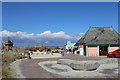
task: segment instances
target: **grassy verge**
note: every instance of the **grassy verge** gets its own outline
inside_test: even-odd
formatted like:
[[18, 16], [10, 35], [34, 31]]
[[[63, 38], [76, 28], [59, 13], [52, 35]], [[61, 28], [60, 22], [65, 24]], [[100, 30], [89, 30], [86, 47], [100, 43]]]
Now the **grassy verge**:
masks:
[[12, 63], [12, 62], [17, 60], [15, 59], [21, 59], [26, 57], [22, 55], [17, 53], [11, 52], [7, 52], [3, 54], [2, 55], [2, 78], [16, 78], [15, 74], [16, 76], [16, 74], [14, 70], [10, 68], [10, 63]]

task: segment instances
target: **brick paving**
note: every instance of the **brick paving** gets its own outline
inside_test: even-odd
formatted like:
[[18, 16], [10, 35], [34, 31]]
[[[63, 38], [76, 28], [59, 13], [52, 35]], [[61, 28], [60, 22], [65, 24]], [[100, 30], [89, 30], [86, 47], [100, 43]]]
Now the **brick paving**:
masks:
[[[59, 59], [70, 59], [82, 61], [83, 60], [99, 60], [107, 58], [108, 57], [87, 57], [78, 55], [70, 54], [65, 54], [65, 55], [59, 58], [53, 58], [39, 59], [30, 59], [22, 60], [21, 65], [20, 63], [21, 73], [27, 78], [65, 78], [65, 77], [60, 75], [54, 74], [51, 73], [45, 70], [37, 64], [40, 62], [47, 61], [55, 61]], [[117, 74], [112, 76], [115, 77], [113, 78], [117, 77]], [[103, 78], [106, 78], [106, 76], [101, 77]], [[96, 78], [97, 77], [101, 78], [98, 76], [94, 77]], [[107, 76], [108, 78], [111, 76]]]

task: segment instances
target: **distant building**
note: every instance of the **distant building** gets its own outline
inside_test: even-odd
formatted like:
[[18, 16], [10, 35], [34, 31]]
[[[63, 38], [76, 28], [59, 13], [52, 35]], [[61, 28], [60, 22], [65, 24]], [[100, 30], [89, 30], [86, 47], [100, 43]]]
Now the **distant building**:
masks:
[[71, 41], [67, 41], [66, 50], [67, 48], [67, 50], [76, 48], [77, 46], [74, 45], [77, 43], [71, 43]]
[[7, 50], [12, 50], [13, 44], [13, 42], [8, 39], [8, 41], [4, 41], [4, 49]]
[[120, 48], [120, 42], [119, 44], [120, 40], [120, 34], [119, 34], [111, 27], [90, 27], [90, 28], [86, 33], [86, 34], [81, 37], [79, 41], [74, 45], [79, 47], [80, 55], [91, 56], [103, 56], [108, 54], [108, 53]]

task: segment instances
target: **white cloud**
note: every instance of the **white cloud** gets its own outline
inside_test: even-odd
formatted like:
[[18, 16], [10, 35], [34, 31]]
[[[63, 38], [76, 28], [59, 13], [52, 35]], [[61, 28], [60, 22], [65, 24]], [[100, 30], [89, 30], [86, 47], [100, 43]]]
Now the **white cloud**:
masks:
[[[13, 41], [19, 45], [20, 45], [20, 44], [24, 46], [25, 45], [29, 45], [27, 44], [32, 45], [32, 44], [35, 45], [36, 43], [45, 44], [47, 41], [47, 45], [48, 45], [51, 46], [49, 45], [54, 46], [65, 45], [66, 41], [70, 40], [71, 41], [76, 42], [79, 38], [80, 40], [80, 38], [83, 34], [84, 33], [77, 34], [67, 35], [64, 31], [56, 32], [52, 33], [50, 30], [44, 31], [44, 32], [39, 34], [35, 34], [33, 33], [29, 34], [25, 32], [17, 31], [19, 32], [10, 32], [6, 30], [4, 30], [0, 32], [0, 35], [2, 35], [3, 40], [7, 39], [7, 37], [9, 37], [13, 40], [15, 40]], [[26, 44], [23, 44], [24, 43]]]
[[52, 34], [55, 35], [64, 35], [66, 33], [62, 31], [55, 33]]
[[42, 35], [47, 35], [51, 34], [51, 31], [47, 30], [49, 31], [44, 31], [44, 32], [40, 34]]

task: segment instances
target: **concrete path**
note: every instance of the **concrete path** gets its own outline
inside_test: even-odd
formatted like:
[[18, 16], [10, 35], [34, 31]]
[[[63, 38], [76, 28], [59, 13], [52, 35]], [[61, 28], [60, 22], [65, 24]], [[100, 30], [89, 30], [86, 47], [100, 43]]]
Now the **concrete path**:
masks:
[[25, 60], [25, 59], [20, 60], [22, 59], [19, 59], [15, 61], [10, 64], [10, 66], [13, 70], [14, 68], [16, 73], [18, 73], [14, 75], [15, 77], [20, 78], [25, 78], [25, 76], [23, 76], [22, 72], [21, 74], [20, 64], [22, 60]]
[[[20, 64], [19, 65], [20, 67], [18, 68], [22, 71], [20, 71], [23, 76], [24, 74], [25, 78], [65, 78], [65, 76], [61, 76], [56, 74], [53, 74], [47, 71], [37, 64], [40, 62], [49, 61], [55, 61], [59, 59], [70, 59], [82, 61], [85, 60], [99, 60], [108, 58], [106, 57], [87, 57], [78, 55], [70, 54], [65, 54], [65, 55], [59, 58], [52, 58], [38, 59], [25, 59], [21, 60]], [[114, 75], [115, 77], [117, 76], [115, 75]], [[21, 78], [23, 78], [22, 76]]]
[[[62, 75], [68, 77], [70, 76], [72, 78], [89, 78], [93, 77], [94, 78], [96, 76], [112, 76], [110, 75], [118, 74], [118, 64], [116, 63], [102, 64], [101, 64], [99, 68], [98, 66], [98, 69], [91, 71], [86, 71], [80, 70], [82, 71], [74, 70], [70, 67], [71, 66], [57, 64], [57, 61], [47, 61], [43, 62], [37, 63], [46, 70], [52, 73]], [[110, 77], [113, 78], [115, 77]]]

